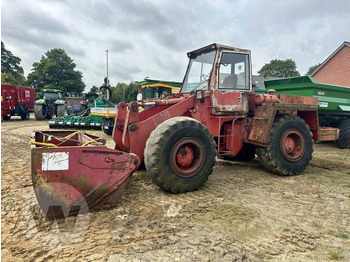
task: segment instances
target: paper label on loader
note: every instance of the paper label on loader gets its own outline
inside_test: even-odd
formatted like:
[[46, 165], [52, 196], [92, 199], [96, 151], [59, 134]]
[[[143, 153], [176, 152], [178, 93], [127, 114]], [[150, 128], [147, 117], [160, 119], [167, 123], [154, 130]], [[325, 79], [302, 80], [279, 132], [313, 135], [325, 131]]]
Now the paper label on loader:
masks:
[[68, 170], [69, 168], [69, 152], [56, 152], [52, 153], [42, 153], [42, 171], [49, 171], [64, 170]]

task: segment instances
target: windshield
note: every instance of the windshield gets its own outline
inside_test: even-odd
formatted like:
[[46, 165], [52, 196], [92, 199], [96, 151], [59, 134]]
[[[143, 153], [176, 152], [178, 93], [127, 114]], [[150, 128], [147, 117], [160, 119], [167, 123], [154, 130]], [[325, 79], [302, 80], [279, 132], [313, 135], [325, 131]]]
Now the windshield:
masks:
[[49, 100], [56, 100], [61, 98], [61, 95], [58, 93], [51, 92], [47, 92], [45, 93], [44, 94], [44, 99]]
[[161, 87], [147, 87], [142, 89], [142, 99], [160, 98], [165, 96], [169, 94], [172, 94], [172, 92], [171, 88]]
[[181, 89], [181, 93], [188, 93], [196, 90], [203, 89], [208, 89], [209, 81], [214, 60], [216, 51], [215, 53], [214, 49], [213, 51], [199, 55], [195, 58], [191, 58], [186, 76], [184, 80], [183, 85]]

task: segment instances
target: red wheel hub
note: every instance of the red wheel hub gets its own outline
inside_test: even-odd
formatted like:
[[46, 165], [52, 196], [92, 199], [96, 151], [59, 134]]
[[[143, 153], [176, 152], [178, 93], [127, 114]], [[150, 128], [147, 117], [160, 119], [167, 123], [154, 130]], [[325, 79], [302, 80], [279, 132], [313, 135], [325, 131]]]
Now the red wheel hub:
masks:
[[176, 174], [183, 177], [190, 177], [194, 175], [199, 172], [202, 167], [204, 163], [205, 155], [204, 147], [199, 141], [194, 138], [183, 138], [177, 142], [171, 150], [170, 157], [170, 161], [171, 167]]
[[304, 137], [300, 132], [299, 130], [295, 129], [290, 129], [292, 130], [287, 130], [282, 136], [280, 143], [280, 147], [282, 154], [287, 160], [291, 162], [295, 162], [299, 160], [303, 155], [305, 151], [306, 146]]
[[177, 162], [177, 163], [185, 168], [191, 167], [190, 166], [194, 158], [194, 153], [191, 147], [187, 145], [186, 145], [182, 147], [178, 150], [177, 156], [176, 154]]

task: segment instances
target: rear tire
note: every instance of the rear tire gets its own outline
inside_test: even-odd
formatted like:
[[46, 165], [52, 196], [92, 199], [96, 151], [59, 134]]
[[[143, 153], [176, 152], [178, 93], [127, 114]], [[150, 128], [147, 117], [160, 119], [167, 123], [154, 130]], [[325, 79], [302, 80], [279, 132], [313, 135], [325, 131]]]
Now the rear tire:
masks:
[[4, 115], [3, 118], [4, 121], [7, 121], [11, 119], [11, 115]]
[[57, 112], [56, 116], [59, 117], [64, 117], [66, 112], [66, 105], [64, 104], [62, 105], [57, 105]]
[[279, 175], [289, 176], [298, 174], [304, 171], [312, 158], [313, 146], [312, 134], [311, 133], [308, 125], [300, 117], [289, 115], [284, 115], [276, 119], [271, 130], [269, 141], [267, 147], [257, 147], [257, 154], [262, 165], [268, 170]]
[[336, 142], [337, 147], [341, 148], [342, 149], [350, 149], [350, 119], [344, 119], [339, 126], [340, 130], [339, 134], [339, 138]]
[[36, 120], [43, 120], [45, 119], [45, 115], [46, 113], [45, 114], [46, 109], [45, 111], [45, 106], [42, 104], [35, 104], [34, 109], [34, 113]]
[[151, 134], [147, 141], [144, 153], [144, 160], [147, 171], [154, 183], [164, 190], [173, 193], [182, 193], [196, 190], [204, 184], [213, 170], [213, 166], [215, 165], [216, 145], [212, 136], [208, 129], [201, 123], [189, 117], [175, 117], [160, 124]]

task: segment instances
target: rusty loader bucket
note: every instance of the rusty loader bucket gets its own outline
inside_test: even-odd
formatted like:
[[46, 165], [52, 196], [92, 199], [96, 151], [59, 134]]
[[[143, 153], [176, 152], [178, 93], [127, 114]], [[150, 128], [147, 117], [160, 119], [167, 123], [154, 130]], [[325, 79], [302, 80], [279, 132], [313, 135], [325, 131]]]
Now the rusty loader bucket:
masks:
[[132, 174], [139, 166], [139, 159], [136, 155], [110, 149], [105, 146], [106, 141], [104, 139], [81, 132], [73, 131], [36, 131], [35, 138], [31, 143], [33, 145], [31, 151], [31, 166], [33, 186], [40, 207], [45, 216], [49, 219], [60, 218], [83, 213], [89, 212], [89, 210], [96, 210], [108, 208], [114, 206]]

